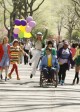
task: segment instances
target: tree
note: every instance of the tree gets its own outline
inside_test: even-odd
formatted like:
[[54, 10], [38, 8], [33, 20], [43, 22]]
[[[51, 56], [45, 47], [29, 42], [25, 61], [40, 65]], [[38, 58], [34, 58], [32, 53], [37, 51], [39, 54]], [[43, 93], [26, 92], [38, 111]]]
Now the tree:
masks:
[[72, 2], [74, 6], [75, 11], [78, 17], [80, 17], [80, 0], [72, 0]]
[[[26, 20], [26, 17], [30, 15], [31, 16], [32, 16], [34, 12], [38, 10], [45, 0], [40, 1], [40, 3], [35, 6], [37, 7], [34, 7], [34, 6], [37, 1], [38, 0], [14, 0], [10, 1], [6, 0], [1, 0], [0, 3], [1, 7], [2, 6], [4, 10], [4, 24], [5, 28], [8, 30], [9, 39], [11, 40], [13, 39], [9, 37], [11, 37], [13, 32], [14, 20], [18, 18], [21, 19], [21, 18], [25, 18]], [[7, 16], [7, 12], [9, 15], [9, 25], [7, 25], [7, 18], [6, 20]], [[6, 3], [6, 1], [11, 8], [10, 10], [7, 8]], [[9, 27], [8, 26], [10, 26], [10, 30]]]
[[66, 5], [65, 8], [66, 6], [66, 11], [65, 9], [62, 15], [63, 19], [63, 23], [62, 23], [64, 28], [67, 29], [69, 36], [70, 42], [72, 39], [72, 34], [73, 30], [75, 30], [76, 29], [79, 22], [79, 19], [76, 14], [74, 10], [73, 11], [73, 7], [70, 6], [72, 5]]

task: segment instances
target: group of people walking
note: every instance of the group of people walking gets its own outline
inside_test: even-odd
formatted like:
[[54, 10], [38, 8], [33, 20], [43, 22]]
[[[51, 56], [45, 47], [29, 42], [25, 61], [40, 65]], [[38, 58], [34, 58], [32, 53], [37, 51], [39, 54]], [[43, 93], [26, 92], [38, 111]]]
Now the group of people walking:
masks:
[[[65, 82], [66, 75], [66, 71], [70, 69], [75, 67], [75, 74], [74, 78], [72, 82], [72, 84], [75, 84], [75, 80], [77, 84], [79, 83], [79, 79], [80, 61], [80, 44], [74, 44], [74, 42], [71, 46], [67, 40], [65, 40], [63, 41], [58, 43], [55, 49], [54, 42], [50, 41], [45, 41], [47, 34], [47, 28], [44, 35], [40, 32], [37, 33], [35, 38], [33, 34], [32, 36], [33, 36], [35, 41], [34, 42], [34, 46], [33, 50], [31, 50], [33, 46], [33, 45], [29, 43], [29, 41], [21, 47], [19, 43], [19, 40], [15, 39], [13, 41], [11, 47], [8, 42], [8, 37], [5, 36], [2, 43], [0, 43], [0, 78], [1, 80], [3, 78], [2, 73], [4, 68], [5, 70], [5, 82], [8, 78], [10, 79], [12, 78], [12, 74], [15, 69], [17, 80], [21, 80], [20, 79], [18, 71], [18, 65], [20, 62], [20, 58], [23, 54], [24, 56], [24, 64], [28, 63], [32, 68], [30, 76], [31, 79], [36, 73], [38, 66], [41, 72], [43, 69], [44, 76], [48, 78], [54, 74], [54, 69], [55, 67], [58, 72], [58, 80], [61, 85], [63, 85]], [[10, 64], [12, 64], [12, 67], [9, 73], [8, 72]], [[48, 74], [49, 72], [50, 74], [50, 75]]]
[[[11, 80], [11, 76], [14, 70], [15, 70], [17, 76], [17, 80], [21, 80], [20, 79], [18, 72], [18, 65], [20, 62], [20, 56], [22, 52], [24, 56], [25, 54], [28, 58], [28, 54], [20, 47], [19, 42], [17, 39], [14, 39], [11, 46], [10, 46], [8, 42], [8, 38], [6, 35], [3, 39], [3, 41], [0, 45], [0, 78], [2, 79], [3, 78], [2, 73], [3, 69], [5, 69], [5, 82], [9, 77]], [[8, 72], [9, 68], [10, 64], [12, 64], [12, 68], [11, 69], [9, 74]]]

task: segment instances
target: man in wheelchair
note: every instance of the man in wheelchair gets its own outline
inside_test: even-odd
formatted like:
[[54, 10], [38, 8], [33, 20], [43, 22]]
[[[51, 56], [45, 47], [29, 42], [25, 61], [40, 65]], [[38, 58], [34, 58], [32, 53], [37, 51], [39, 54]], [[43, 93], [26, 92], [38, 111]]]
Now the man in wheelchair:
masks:
[[52, 81], [54, 77], [54, 72], [58, 72], [59, 70], [59, 66], [57, 58], [53, 55], [52, 54], [52, 49], [51, 49], [47, 47], [46, 50], [46, 55], [44, 56], [43, 57], [41, 61], [40, 68], [41, 73], [43, 73], [44, 78], [47, 79], [48, 82], [52, 82]]

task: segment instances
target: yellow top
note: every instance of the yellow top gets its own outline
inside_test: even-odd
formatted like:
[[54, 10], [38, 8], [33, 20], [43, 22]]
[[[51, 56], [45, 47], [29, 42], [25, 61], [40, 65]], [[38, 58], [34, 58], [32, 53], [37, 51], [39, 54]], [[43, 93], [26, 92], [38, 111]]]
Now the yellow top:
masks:
[[80, 49], [78, 48], [77, 48], [75, 56], [74, 55], [73, 60], [77, 57], [80, 56]]
[[52, 65], [52, 55], [49, 55], [48, 58], [48, 67], [51, 67]]

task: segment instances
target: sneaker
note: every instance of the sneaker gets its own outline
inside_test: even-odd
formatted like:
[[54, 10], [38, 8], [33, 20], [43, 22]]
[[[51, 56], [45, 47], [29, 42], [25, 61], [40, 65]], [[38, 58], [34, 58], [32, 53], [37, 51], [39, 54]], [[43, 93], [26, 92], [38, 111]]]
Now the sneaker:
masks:
[[30, 67], [32, 64], [33, 63], [29, 63]]
[[7, 81], [7, 77], [5, 77], [5, 81]]
[[31, 79], [33, 76], [33, 74], [31, 74], [30, 77]]
[[19, 76], [18, 78], [17, 76], [17, 80], [20, 80]]
[[73, 86], [75, 83], [75, 78], [72, 83]]
[[61, 80], [60, 81], [59, 79], [58, 84], [61, 84]]
[[9, 79], [11, 79], [11, 74], [8, 74]]
[[63, 85], [64, 85], [64, 80], [61, 80], [60, 84]]
[[79, 82], [79, 78], [77, 78], [77, 80], [76, 84], [80, 83]]

